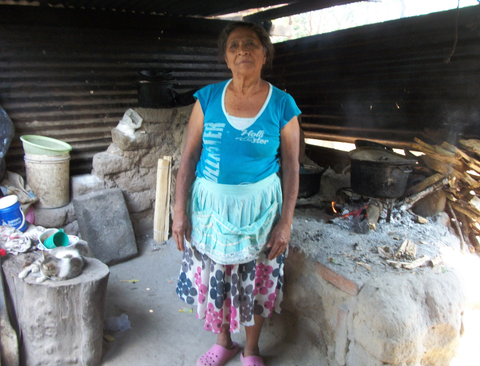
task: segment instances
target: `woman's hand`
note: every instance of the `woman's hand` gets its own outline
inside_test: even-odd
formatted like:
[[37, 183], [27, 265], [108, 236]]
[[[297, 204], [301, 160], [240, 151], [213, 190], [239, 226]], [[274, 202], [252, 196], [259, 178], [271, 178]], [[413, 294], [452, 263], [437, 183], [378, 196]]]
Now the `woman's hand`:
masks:
[[176, 243], [177, 249], [180, 251], [184, 251], [185, 247], [184, 246], [184, 238], [189, 241], [191, 240], [191, 232], [192, 228], [191, 223], [186, 213], [180, 214], [175, 213], [173, 222], [172, 227], [172, 235]]
[[281, 220], [273, 229], [269, 240], [267, 244], [267, 248], [271, 248], [271, 249], [268, 255], [268, 259], [272, 260], [276, 258], [285, 252], [288, 246], [290, 239], [291, 225], [284, 223]]

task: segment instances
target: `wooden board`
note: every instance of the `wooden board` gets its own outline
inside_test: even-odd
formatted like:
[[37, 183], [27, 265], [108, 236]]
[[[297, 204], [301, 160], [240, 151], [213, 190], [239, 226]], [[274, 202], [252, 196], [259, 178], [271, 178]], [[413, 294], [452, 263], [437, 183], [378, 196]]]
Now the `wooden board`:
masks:
[[157, 181], [156, 190], [156, 198], [154, 216], [154, 240], [159, 243], [168, 240], [169, 222], [169, 211], [170, 191], [171, 169], [171, 157], [165, 156], [164, 158], [158, 160]]

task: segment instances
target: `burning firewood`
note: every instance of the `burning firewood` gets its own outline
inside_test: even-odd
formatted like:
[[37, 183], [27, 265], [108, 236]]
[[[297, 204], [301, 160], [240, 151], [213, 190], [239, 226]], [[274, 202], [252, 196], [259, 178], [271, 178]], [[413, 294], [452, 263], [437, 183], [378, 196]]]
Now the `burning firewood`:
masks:
[[371, 200], [366, 209], [367, 218], [368, 226], [370, 230], [376, 230], [376, 225], [379, 219], [383, 207], [382, 203], [378, 200]]

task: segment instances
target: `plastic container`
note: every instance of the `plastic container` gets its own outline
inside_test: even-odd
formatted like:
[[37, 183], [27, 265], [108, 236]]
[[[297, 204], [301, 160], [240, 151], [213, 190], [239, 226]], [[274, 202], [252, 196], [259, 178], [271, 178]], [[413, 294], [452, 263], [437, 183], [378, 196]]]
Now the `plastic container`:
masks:
[[20, 204], [16, 195], [9, 195], [4, 197], [0, 198], [0, 224], [3, 226], [11, 226], [23, 232], [26, 230], [27, 226], [26, 220]]
[[35, 135], [25, 135], [20, 137], [25, 153], [31, 154], [42, 155], [63, 155], [70, 152], [72, 150], [72, 146], [62, 141], [52, 138], [43, 136]]
[[[39, 237], [39, 243], [37, 246], [38, 249], [45, 251], [50, 251], [52, 250], [46, 247], [46, 242], [49, 238], [62, 229], [59, 230], [55, 228], [51, 228], [44, 231]], [[66, 246], [71, 246], [76, 244], [79, 242], [79, 238], [77, 236], [71, 235], [67, 235], [68, 239], [68, 245]]]
[[24, 158], [26, 170], [26, 179], [27, 183], [39, 200], [35, 206], [39, 208], [56, 208], [65, 206], [69, 203], [70, 189], [69, 163], [70, 157], [68, 152], [61, 155], [39, 155], [26, 153]]
[[56, 247], [65, 247], [69, 245], [69, 240], [68, 235], [64, 233], [63, 229], [60, 229], [52, 235], [48, 236], [43, 242], [44, 246], [48, 249], [53, 249]]

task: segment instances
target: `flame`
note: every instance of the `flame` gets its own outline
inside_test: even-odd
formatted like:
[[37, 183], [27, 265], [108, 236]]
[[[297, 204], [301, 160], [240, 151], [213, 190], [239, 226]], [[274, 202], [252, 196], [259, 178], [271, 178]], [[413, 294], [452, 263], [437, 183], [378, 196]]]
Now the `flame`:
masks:
[[336, 215], [337, 211], [334, 206], [335, 206], [335, 202], [333, 200], [331, 204], [333, 212], [334, 212]]

